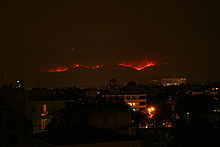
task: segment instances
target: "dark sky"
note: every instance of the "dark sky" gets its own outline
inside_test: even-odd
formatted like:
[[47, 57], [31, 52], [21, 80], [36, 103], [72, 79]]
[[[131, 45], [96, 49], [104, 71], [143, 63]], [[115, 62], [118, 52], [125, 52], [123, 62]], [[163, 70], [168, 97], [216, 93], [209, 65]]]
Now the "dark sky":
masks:
[[[211, 80], [220, 80], [219, 35], [219, 30], [220, 22], [219, 16], [220, 12], [218, 0], [186, 0], [182, 1], [172, 0], [79, 0], [64, 1], [48, 0], [37, 1], [23, 0], [12, 1], [4, 0], [0, 0], [0, 47], [1, 51], [0, 64], [0, 69], [4, 74], [4, 82], [16, 79], [25, 79], [29, 85], [34, 83], [39, 80], [55, 85], [69, 84], [73, 81], [88, 83], [92, 81], [104, 80], [115, 78], [127, 80], [144, 80], [159, 79], [164, 77], [181, 76], [187, 77], [190, 81]], [[89, 65], [101, 64], [110, 67], [106, 67], [99, 73], [92, 71], [82, 71], [83, 74], [74, 72], [51, 74], [44, 72], [50, 69], [59, 66], [69, 66], [77, 63]], [[113, 69], [115, 64], [121, 61], [134, 61], [143, 59], [155, 61], [158, 65], [148, 70], [142, 71], [132, 71], [124, 69]], [[99, 80], [100, 74], [104, 76]], [[75, 53], [71, 50], [75, 47]], [[119, 74], [114, 74], [114, 70]]]

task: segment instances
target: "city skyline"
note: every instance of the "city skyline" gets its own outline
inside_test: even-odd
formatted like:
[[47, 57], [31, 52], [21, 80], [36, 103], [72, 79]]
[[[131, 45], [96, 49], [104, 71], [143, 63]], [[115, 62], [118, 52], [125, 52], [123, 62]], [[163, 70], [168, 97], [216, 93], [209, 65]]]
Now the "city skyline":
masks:
[[[146, 1], [142, 0], [138, 1], [123, 0], [119, 1], [75, 1], [63, 2], [59, 1], [35, 2], [25, 0], [14, 2], [2, 0], [0, 4], [0, 15], [2, 20], [0, 26], [0, 44], [1, 52], [0, 65], [3, 75], [5, 83], [19, 79], [24, 79], [26, 84], [35, 86], [37, 81], [41, 81], [42, 85], [61, 85], [74, 83], [97, 83], [97, 81], [105, 81], [114, 78], [120, 81], [128, 81], [133, 80], [138, 82], [169, 77], [185, 77], [191, 81], [220, 80], [220, 71], [217, 67], [220, 60], [218, 57], [220, 52], [218, 41], [219, 27], [217, 0], [210, 2], [202, 0], [198, 1], [188, 0], [181, 2], [172, 0], [168, 1]], [[85, 69], [81, 68], [60, 73], [48, 73], [47, 71], [52, 70], [58, 67], [70, 67], [78, 64], [89, 67]], [[136, 71], [128, 67], [144, 60], [157, 64], [143, 69], [144, 70]], [[99, 65], [104, 66], [97, 70], [91, 70], [90, 67]], [[121, 68], [118, 64], [127, 65]]]

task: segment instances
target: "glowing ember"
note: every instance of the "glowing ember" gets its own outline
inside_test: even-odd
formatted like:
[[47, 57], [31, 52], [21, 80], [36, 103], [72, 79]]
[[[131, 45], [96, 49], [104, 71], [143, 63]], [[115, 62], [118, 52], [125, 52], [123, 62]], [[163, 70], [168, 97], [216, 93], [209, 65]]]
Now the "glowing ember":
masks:
[[70, 67], [71, 68], [75, 68], [82, 67], [84, 66], [80, 64], [76, 64]]
[[98, 69], [104, 66], [102, 65], [100, 65], [90, 66], [78, 64], [74, 65], [73, 64], [72, 68], [80, 67], [84, 68], [93, 69]]
[[136, 70], [142, 70], [148, 67], [154, 66], [157, 64], [153, 62], [143, 61], [145, 62], [137, 63], [132, 63], [134, 62], [127, 64], [129, 63], [119, 63], [118, 65], [126, 67], [128, 67], [132, 68]]
[[90, 67], [92, 69], [98, 69], [103, 67], [103, 65], [98, 65]]

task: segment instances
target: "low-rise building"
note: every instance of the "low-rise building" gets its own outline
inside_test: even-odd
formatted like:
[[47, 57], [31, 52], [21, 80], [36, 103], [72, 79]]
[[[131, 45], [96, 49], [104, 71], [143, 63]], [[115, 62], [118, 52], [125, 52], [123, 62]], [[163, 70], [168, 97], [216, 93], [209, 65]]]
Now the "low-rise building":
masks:
[[102, 96], [102, 97], [107, 99], [108, 100], [112, 100], [116, 99], [117, 101], [117, 99], [122, 101], [129, 105], [134, 109], [132, 110], [139, 111], [143, 110], [147, 108], [147, 101], [146, 94], [105, 94], [103, 95]]
[[26, 118], [30, 121], [32, 122], [33, 130], [33, 132], [34, 134], [39, 132], [44, 131], [47, 125], [50, 121], [53, 115], [58, 111], [65, 108], [65, 103], [68, 102], [74, 102], [74, 100], [40, 100], [36, 101], [27, 101], [26, 104]]
[[42, 132], [35, 134], [35, 147], [39, 147], [43, 146], [48, 147], [52, 146], [57, 147], [89, 147], [87, 146], [96, 147], [103, 147], [101, 146], [112, 147], [112, 146], [119, 147], [123, 146], [130, 147], [134, 146], [136, 147], [140, 147], [142, 142], [141, 139], [132, 136], [131, 119], [131, 114], [132, 110], [129, 106], [122, 104], [116, 104], [110, 103], [102, 104], [104, 103], [90, 104], [79, 104], [67, 102], [64, 110], [59, 114], [55, 115], [47, 127], [47, 131]]
[[50, 131], [46, 132], [42, 132], [38, 134], [35, 135], [35, 144], [34, 142], [35, 147], [52, 147], [50, 146], [57, 147], [114, 147], [141, 147], [142, 145], [142, 140], [135, 137], [116, 133], [106, 130], [95, 128], [88, 127], [84, 128], [75, 128], [61, 129], [55, 130], [51, 132]]
[[0, 146], [3, 147], [28, 147], [32, 144], [29, 142], [29, 138], [32, 133], [32, 128], [31, 124], [25, 117], [25, 92], [26, 91], [18, 89], [20, 90], [0, 90]]

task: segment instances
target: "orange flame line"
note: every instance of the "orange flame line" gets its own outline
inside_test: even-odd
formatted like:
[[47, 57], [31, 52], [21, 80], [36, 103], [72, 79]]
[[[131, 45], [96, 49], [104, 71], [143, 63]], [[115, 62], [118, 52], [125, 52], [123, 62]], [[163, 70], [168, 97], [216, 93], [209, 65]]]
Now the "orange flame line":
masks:
[[80, 67], [90, 69], [98, 69], [103, 67], [103, 65], [100, 65], [90, 66], [78, 64], [76, 64], [72, 65], [72, 66], [68, 68], [61, 67], [55, 68], [57, 69], [48, 70], [48, 72], [64, 72], [69, 70], [73, 68], [79, 68]]
[[156, 64], [152, 62], [146, 62], [148, 63], [144, 63], [137, 65], [128, 64], [120, 63], [116, 65], [118, 65], [126, 67], [132, 68], [136, 70], [142, 70], [148, 67], [155, 66]]

